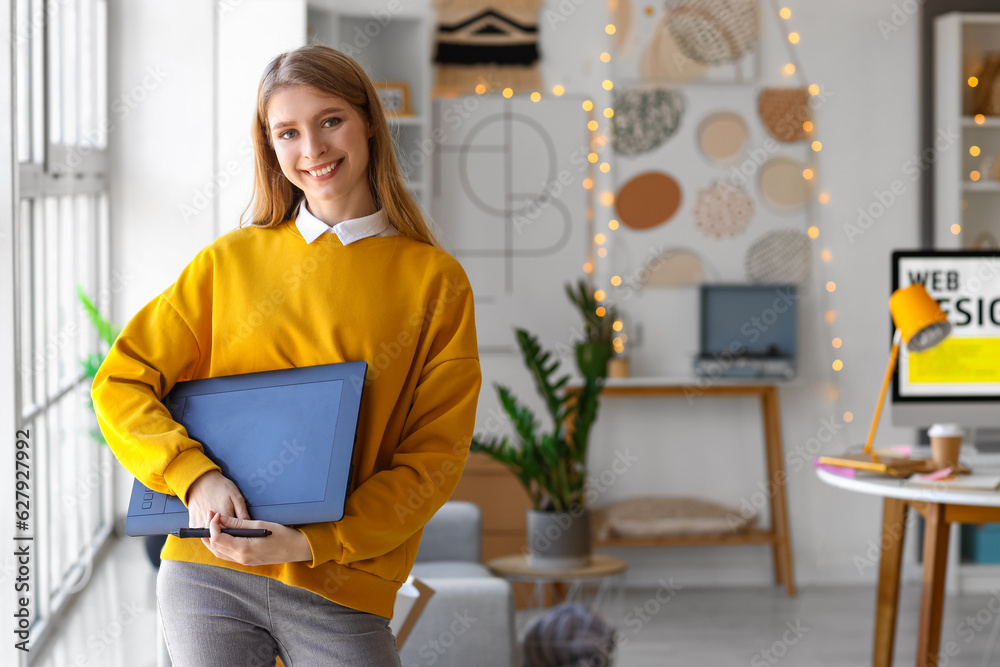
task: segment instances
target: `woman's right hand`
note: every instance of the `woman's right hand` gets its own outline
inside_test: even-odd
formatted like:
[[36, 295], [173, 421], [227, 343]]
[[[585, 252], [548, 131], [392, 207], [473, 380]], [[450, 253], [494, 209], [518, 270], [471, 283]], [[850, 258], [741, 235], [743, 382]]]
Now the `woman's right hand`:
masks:
[[189, 528], [207, 528], [211, 519], [211, 512], [216, 512], [222, 515], [246, 519], [250, 518], [245, 501], [236, 484], [226, 477], [218, 470], [212, 470], [197, 478], [188, 489]]

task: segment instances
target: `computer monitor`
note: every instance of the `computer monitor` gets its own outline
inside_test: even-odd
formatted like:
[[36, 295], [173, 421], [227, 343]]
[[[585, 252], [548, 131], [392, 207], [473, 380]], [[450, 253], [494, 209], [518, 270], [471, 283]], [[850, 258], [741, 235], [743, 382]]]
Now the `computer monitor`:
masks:
[[700, 375], [777, 377], [789, 379], [795, 375], [797, 290], [795, 284], [769, 284], [749, 285], [705, 284], [700, 287], [700, 351], [695, 360], [695, 372]]
[[952, 325], [950, 336], [937, 346], [923, 352], [911, 353], [901, 344], [892, 390], [892, 422], [898, 426], [927, 427], [934, 423], [955, 423], [969, 427], [1000, 427], [1000, 251], [895, 251], [892, 260], [892, 290], [920, 282], [942, 307]]

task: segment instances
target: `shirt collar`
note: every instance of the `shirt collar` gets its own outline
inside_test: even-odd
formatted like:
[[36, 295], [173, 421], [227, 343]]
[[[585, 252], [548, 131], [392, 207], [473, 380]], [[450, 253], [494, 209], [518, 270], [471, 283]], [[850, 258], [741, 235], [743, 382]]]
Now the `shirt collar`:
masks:
[[331, 226], [314, 216], [307, 208], [305, 198], [299, 205], [295, 221], [296, 226], [306, 243], [312, 243], [324, 233], [330, 232], [336, 234], [343, 245], [372, 236], [387, 236], [397, 234], [396, 230], [389, 222], [382, 208], [370, 215], [343, 221]]

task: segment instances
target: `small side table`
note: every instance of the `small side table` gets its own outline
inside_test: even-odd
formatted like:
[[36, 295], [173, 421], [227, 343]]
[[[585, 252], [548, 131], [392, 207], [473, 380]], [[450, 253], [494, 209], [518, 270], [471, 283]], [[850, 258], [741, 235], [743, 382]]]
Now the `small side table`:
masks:
[[[627, 562], [621, 559], [601, 554], [593, 554], [589, 567], [563, 570], [544, 570], [532, 568], [528, 563], [525, 554], [500, 557], [486, 563], [494, 573], [510, 582], [526, 582], [535, 584], [531, 600], [535, 605], [517, 614], [517, 632], [519, 644], [523, 645], [525, 632], [532, 621], [547, 612], [545, 589], [547, 585], [554, 585], [561, 597], [556, 604], [579, 604], [614, 627], [616, 621], [624, 616], [624, 574], [627, 568]], [[588, 594], [585, 589], [588, 584], [597, 584], [596, 592], [587, 602]]]

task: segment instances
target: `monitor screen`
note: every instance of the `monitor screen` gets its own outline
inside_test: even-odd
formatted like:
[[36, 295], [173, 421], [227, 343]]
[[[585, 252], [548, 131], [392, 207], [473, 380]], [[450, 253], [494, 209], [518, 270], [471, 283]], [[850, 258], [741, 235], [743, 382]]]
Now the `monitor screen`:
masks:
[[794, 358], [796, 343], [796, 285], [703, 285], [701, 289], [701, 356], [732, 355], [738, 357], [780, 358]]
[[901, 344], [893, 388], [892, 421], [898, 425], [923, 426], [943, 422], [953, 422], [969, 426], [1000, 426], [1000, 251], [898, 251], [893, 254], [893, 291], [920, 282], [946, 313], [952, 328], [949, 336], [937, 346], [922, 352], [911, 352]]

